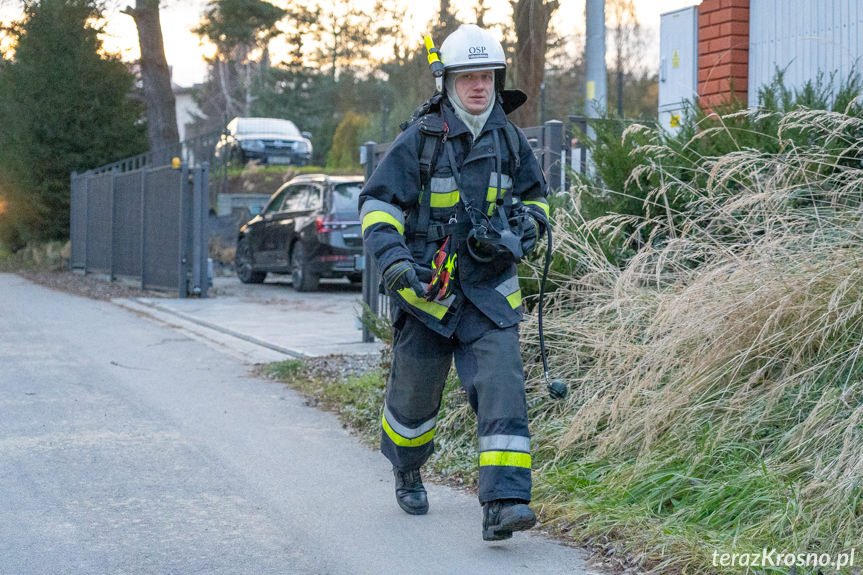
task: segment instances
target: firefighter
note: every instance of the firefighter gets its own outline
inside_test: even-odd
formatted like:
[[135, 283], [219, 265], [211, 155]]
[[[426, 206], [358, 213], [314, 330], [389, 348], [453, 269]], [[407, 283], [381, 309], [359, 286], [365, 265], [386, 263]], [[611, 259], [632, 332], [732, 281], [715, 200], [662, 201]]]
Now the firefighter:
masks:
[[488, 32], [474, 25], [462, 25], [443, 42], [439, 52], [444, 68], [444, 91], [427, 103], [423, 112], [393, 143], [363, 189], [359, 200], [365, 246], [382, 272], [382, 283], [393, 304], [393, 359], [383, 407], [381, 450], [393, 465], [397, 504], [409, 514], [424, 515], [430, 507], [419, 470], [433, 452], [436, 420], [446, 378], [454, 358], [458, 376], [478, 420], [479, 452], [479, 501], [483, 508], [483, 540], [509, 539], [514, 531], [530, 529], [537, 520], [529, 504], [531, 497], [531, 457], [523, 369], [520, 357], [518, 325], [522, 317], [522, 303], [515, 263], [533, 250], [548, 221], [547, 183], [524, 135], [508, 121], [504, 89], [506, 62], [502, 45]]

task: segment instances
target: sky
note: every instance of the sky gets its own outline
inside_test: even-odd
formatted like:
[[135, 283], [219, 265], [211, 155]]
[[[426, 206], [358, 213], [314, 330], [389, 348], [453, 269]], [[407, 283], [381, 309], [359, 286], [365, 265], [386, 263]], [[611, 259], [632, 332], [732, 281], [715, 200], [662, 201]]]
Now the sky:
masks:
[[[172, 68], [174, 83], [188, 87], [206, 80], [205, 47], [201, 46], [200, 39], [190, 30], [199, 24], [200, 19], [208, 0], [166, 0], [162, 2], [161, 17], [167, 61]], [[104, 42], [107, 50], [121, 54], [123, 59], [132, 61], [138, 58], [137, 32], [132, 18], [120, 12], [121, 8], [134, 2], [110, 2], [106, 12], [107, 26]], [[634, 0], [639, 20], [648, 32], [651, 43], [645, 52], [646, 66], [658, 59], [660, 14], [700, 3], [700, 0]], [[428, 23], [435, 13], [438, 3], [427, 1], [421, 2], [407, 2], [404, 25], [411, 37], [415, 37], [418, 46]], [[552, 20], [559, 32], [584, 32], [584, 0], [560, 0], [560, 8]], [[488, 22], [503, 22], [509, 18], [509, 0], [491, 0], [486, 3], [492, 9]], [[18, 2], [0, 1], [0, 18], [6, 20], [20, 13]], [[278, 62], [278, 53], [272, 53], [274, 62]], [[465, 13], [463, 18], [468, 19], [470, 14]]]

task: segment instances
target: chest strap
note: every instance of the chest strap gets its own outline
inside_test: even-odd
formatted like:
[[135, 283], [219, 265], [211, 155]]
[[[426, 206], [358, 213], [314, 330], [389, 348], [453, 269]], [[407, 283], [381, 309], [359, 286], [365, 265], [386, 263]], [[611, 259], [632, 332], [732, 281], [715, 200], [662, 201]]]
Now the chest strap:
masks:
[[431, 223], [428, 227], [426, 239], [427, 242], [436, 242], [448, 236], [453, 236], [459, 242], [466, 238], [472, 227], [471, 222], [456, 222], [447, 224], [439, 223]]

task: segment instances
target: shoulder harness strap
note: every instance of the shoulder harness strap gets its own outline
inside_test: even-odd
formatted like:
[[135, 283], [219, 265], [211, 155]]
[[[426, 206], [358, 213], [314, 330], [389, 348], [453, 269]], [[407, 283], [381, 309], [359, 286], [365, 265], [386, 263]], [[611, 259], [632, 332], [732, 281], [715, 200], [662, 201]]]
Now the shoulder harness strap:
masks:
[[421, 184], [421, 189], [425, 190], [428, 188], [432, 174], [434, 170], [437, 158], [442, 146], [446, 141], [448, 130], [448, 126], [439, 113], [432, 113], [422, 117], [419, 121], [418, 127], [422, 137], [420, 147], [419, 160]]
[[513, 169], [518, 169], [520, 166], [520, 140], [517, 127], [508, 120], [503, 131], [505, 140], [513, 161]]
[[417, 260], [423, 257], [430, 219], [430, 205], [431, 201], [430, 182], [438, 156], [447, 139], [448, 127], [440, 113], [430, 113], [420, 117], [418, 126], [421, 136], [421, 141], [419, 151], [420, 191], [418, 216], [414, 236], [423, 240], [414, 242], [413, 257]]

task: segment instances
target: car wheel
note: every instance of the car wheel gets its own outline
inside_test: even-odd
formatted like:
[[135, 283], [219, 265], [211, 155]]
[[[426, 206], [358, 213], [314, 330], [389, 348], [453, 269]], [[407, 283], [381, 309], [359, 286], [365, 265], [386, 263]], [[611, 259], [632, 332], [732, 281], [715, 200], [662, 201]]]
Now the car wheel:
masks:
[[294, 244], [291, 255], [291, 273], [292, 283], [295, 290], [301, 292], [307, 292], [316, 290], [319, 283], [319, 277], [309, 270], [307, 249], [300, 241]]
[[253, 271], [253, 262], [252, 253], [247, 241], [241, 238], [238, 243], [235, 258], [235, 268], [237, 276], [243, 284], [258, 284], [263, 282], [267, 274], [266, 272]]

